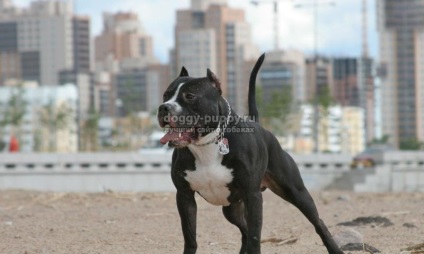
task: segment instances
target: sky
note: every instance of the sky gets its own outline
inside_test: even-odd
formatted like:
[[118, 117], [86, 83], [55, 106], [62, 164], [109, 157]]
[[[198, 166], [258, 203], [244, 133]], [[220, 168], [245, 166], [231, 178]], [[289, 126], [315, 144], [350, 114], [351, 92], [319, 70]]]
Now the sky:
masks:
[[[174, 46], [174, 30], [176, 19], [176, 9], [189, 9], [191, 0], [74, 0], [74, 9], [78, 14], [90, 16], [92, 21], [93, 36], [98, 35], [102, 29], [102, 12], [132, 11], [138, 13], [140, 21], [147, 34], [152, 36], [154, 41], [154, 52], [161, 62], [167, 63], [169, 59], [169, 50]], [[322, 3], [318, 9], [317, 23], [317, 31], [318, 53], [330, 56], [359, 56], [361, 52], [361, 19], [361, 0], [316, 0]], [[299, 49], [308, 54], [312, 54], [314, 47], [314, 13], [311, 3], [315, 0], [279, 0], [279, 31], [280, 49]], [[270, 0], [256, 0], [263, 3], [257, 6], [253, 5], [250, 0], [228, 0], [229, 7], [245, 9], [246, 15], [246, 21], [251, 24], [253, 41], [259, 48], [262, 53], [273, 49], [274, 42], [273, 15], [273, 6]], [[373, 57], [377, 57], [377, 38], [375, 0], [368, 0], [368, 34], [370, 53]], [[18, 6], [28, 6], [31, 0], [11, 0]], [[304, 8], [295, 8], [297, 3], [304, 3]], [[331, 1], [335, 5], [328, 5]]]

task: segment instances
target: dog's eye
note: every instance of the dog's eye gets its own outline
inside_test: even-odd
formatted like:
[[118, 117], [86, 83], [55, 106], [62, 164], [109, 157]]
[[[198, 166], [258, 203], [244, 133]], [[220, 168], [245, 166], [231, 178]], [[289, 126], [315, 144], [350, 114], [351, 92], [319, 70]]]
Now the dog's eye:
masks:
[[185, 99], [191, 101], [195, 99], [197, 97], [193, 94], [189, 93], [185, 94], [184, 95]]

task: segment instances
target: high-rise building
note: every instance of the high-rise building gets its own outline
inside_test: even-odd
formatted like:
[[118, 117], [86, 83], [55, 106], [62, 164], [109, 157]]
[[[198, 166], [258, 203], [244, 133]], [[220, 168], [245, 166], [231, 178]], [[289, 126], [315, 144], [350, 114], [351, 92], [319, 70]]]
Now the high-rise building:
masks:
[[116, 13], [103, 13], [104, 26], [102, 33], [95, 38], [96, 51], [95, 54], [96, 63], [95, 84], [94, 91], [96, 100], [94, 104], [102, 116], [126, 116], [131, 113], [137, 113], [141, 111], [151, 111], [157, 108], [161, 102], [161, 98], [164, 91], [164, 83], [169, 84], [170, 78], [168, 66], [159, 64], [153, 53], [153, 38], [145, 33], [137, 14], [130, 12], [120, 12]]
[[90, 24], [90, 19], [87, 17], [73, 17], [72, 1], [44, 1], [40, 0], [32, 2], [28, 8], [14, 8], [10, 1], [2, 0], [0, 6], [0, 85], [9, 79], [26, 80], [36, 81], [42, 85], [57, 85], [59, 82], [59, 75], [60, 71], [89, 72], [92, 67], [91, 61]]
[[[346, 57], [342, 58], [333, 58], [333, 80], [334, 78], [333, 92], [334, 98], [337, 103], [343, 106], [349, 106], [360, 107], [364, 109], [365, 117], [365, 121], [364, 125], [366, 129], [366, 140], [369, 142], [375, 138], [375, 100], [373, 70], [373, 61], [369, 58], [353, 58]], [[361, 75], [365, 75], [365, 84], [361, 84]]]
[[[290, 91], [294, 102], [306, 102], [306, 94], [305, 75], [306, 69], [305, 58], [302, 52], [295, 50], [289, 50], [285, 51], [279, 50], [281, 51], [272, 51], [268, 53], [266, 57], [267, 61], [262, 65], [259, 77], [259, 82], [262, 88], [263, 96], [263, 101], [271, 101], [273, 93], [284, 92]], [[290, 89], [283, 89], [288, 88]]]
[[227, 0], [191, 0], [191, 6], [193, 10], [199, 11], [203, 11], [207, 9], [211, 4], [218, 4], [225, 5], [227, 2]]
[[0, 10], [6, 9], [12, 7], [12, 3], [11, 0], [0, 0]]
[[351, 106], [359, 106], [360, 102], [359, 96], [358, 75], [358, 58], [334, 58], [333, 61], [333, 67], [334, 71], [333, 75], [334, 81], [334, 99], [340, 104], [344, 106], [350, 105]]
[[382, 129], [383, 135], [389, 135], [390, 142], [395, 146], [399, 146], [404, 142], [412, 140], [424, 141], [424, 49], [424, 5], [424, 1], [420, 0], [383, 0], [376, 1], [378, 14], [379, 47], [380, 59], [383, 71], [386, 75], [382, 77], [381, 84], [382, 111], [381, 115], [382, 119]]
[[119, 63], [119, 62], [131, 59], [130, 63], [135, 64], [137, 68], [141, 65], [137, 62], [141, 62], [144, 64], [157, 61], [156, 60], [153, 55], [153, 42], [152, 37], [146, 34], [140, 22], [137, 14], [129, 12], [119, 12], [114, 14], [110, 13], [104, 13], [103, 15], [104, 25], [102, 33], [95, 38], [95, 45], [96, 49], [95, 56], [96, 62], [103, 63], [110, 57]]
[[306, 85], [307, 83], [306, 92], [306, 101], [312, 101], [321, 93], [325, 92], [325, 89], [327, 89], [331, 92], [329, 93], [334, 96], [333, 71], [333, 67], [331, 61], [331, 59], [323, 57], [312, 58], [306, 59]]
[[122, 72], [116, 75], [115, 85], [116, 93], [116, 99], [118, 102], [118, 111], [120, 116], [124, 116], [133, 113], [147, 110], [147, 100], [140, 98], [147, 93], [147, 76], [145, 71], [139, 70], [133, 70], [131, 71]]
[[77, 86], [79, 95], [78, 116], [78, 120], [81, 122], [87, 119], [90, 110], [94, 109], [94, 85], [93, 78], [91, 73], [93, 64], [92, 63], [92, 54], [90, 26], [90, 18], [85, 16], [74, 16], [72, 19], [72, 26], [73, 60], [73, 64], [72, 68], [63, 70], [59, 72], [59, 85], [70, 84], [74, 84]]
[[6, 13], [6, 11], [9, 12], [9, 11], [13, 11], [14, 9], [14, 8], [13, 4], [11, 0], [0, 0], [0, 13]]
[[112, 76], [110, 73], [105, 71], [101, 72], [100, 71], [95, 73], [93, 78], [94, 82], [94, 91], [95, 101], [94, 105], [97, 112], [103, 117], [112, 117], [116, 116], [115, 107], [115, 98], [113, 89]]
[[90, 24], [90, 18], [86, 16], [74, 16], [72, 21], [73, 27], [73, 52], [74, 50], [73, 56], [74, 60], [73, 61], [73, 70], [77, 73], [89, 73], [92, 69], [93, 65], [92, 60], [91, 33]]
[[169, 84], [169, 69], [168, 65], [150, 65], [146, 68], [140, 69], [126, 70], [122, 71], [116, 75], [113, 88], [115, 100], [117, 103], [117, 115], [122, 116], [127, 116], [128, 114], [135, 113], [142, 111], [152, 112], [156, 112], [157, 108], [162, 102], [162, 96], [164, 92]]
[[181, 67], [185, 66], [191, 76], [206, 76], [206, 69], [209, 68], [216, 74], [221, 81], [223, 93], [239, 113], [244, 112], [246, 107], [247, 93], [248, 85], [245, 81], [244, 73], [245, 61], [259, 56], [257, 48], [252, 45], [250, 26], [245, 20], [245, 15], [243, 10], [229, 7], [226, 0], [192, 0], [190, 9], [177, 11], [177, 18], [175, 32], [175, 49], [171, 51], [171, 55], [170, 59], [174, 59], [173, 66], [173, 74], [177, 75]]
[[4, 22], [0, 24], [0, 86], [10, 79], [16, 79], [21, 77], [21, 56], [18, 52], [17, 43], [17, 34], [16, 23], [10, 22]]

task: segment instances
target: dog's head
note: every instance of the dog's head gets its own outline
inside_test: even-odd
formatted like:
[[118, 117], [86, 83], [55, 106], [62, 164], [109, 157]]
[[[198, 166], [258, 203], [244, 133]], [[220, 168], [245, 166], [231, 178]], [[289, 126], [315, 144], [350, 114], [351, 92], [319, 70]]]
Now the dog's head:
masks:
[[163, 103], [159, 106], [157, 115], [159, 124], [163, 128], [167, 128], [167, 131], [160, 141], [163, 144], [169, 143], [169, 146], [179, 148], [184, 147], [199, 140], [207, 131], [217, 128], [219, 123], [218, 116], [220, 116], [225, 108], [223, 106], [221, 94], [222, 94], [220, 82], [214, 73], [208, 69], [206, 77], [198, 78], [190, 77], [186, 69], [182, 67], [180, 74], [169, 86], [163, 96]]

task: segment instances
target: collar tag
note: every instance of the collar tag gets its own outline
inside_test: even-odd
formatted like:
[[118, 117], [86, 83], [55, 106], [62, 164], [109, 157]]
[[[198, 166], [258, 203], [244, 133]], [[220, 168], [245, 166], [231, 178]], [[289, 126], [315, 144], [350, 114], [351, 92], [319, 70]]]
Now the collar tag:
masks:
[[219, 152], [221, 155], [225, 155], [229, 153], [229, 144], [227, 139], [225, 138], [221, 138], [218, 142]]

